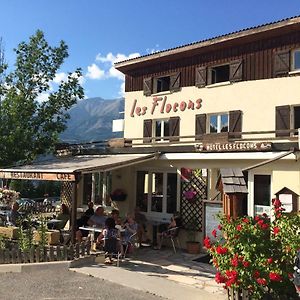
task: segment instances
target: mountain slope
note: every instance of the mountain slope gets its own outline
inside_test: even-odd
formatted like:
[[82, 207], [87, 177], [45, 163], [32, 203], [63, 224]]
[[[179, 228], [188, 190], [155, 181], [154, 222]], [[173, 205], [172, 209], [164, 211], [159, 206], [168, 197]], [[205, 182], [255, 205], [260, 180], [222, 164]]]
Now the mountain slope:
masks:
[[67, 112], [70, 114], [70, 118], [67, 122], [67, 128], [60, 136], [61, 141], [72, 143], [87, 142], [105, 140], [110, 138], [122, 136], [122, 132], [118, 133], [112, 133], [112, 120], [123, 118], [123, 114], [118, 113], [124, 111], [124, 98], [122, 98], [111, 100], [106, 100], [99, 97], [80, 100]]

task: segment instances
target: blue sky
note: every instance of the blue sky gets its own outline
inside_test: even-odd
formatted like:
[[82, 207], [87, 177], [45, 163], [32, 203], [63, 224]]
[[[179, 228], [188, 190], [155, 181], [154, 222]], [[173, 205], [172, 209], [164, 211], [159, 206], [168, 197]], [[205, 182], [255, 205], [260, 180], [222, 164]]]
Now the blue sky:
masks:
[[105, 99], [111, 99], [119, 97], [123, 94], [124, 82], [124, 77], [112, 67], [115, 60], [121, 60], [155, 51], [167, 49], [242, 29], [293, 16], [300, 15], [300, 0], [231, 0], [153, 0], [149, 1], [135, 0], [8, 0], [1, 0], [0, 35], [4, 42], [6, 58], [11, 67], [16, 59], [13, 50], [22, 41], [28, 41], [29, 36], [34, 34], [37, 29], [41, 29], [45, 34], [46, 38], [51, 45], [57, 45], [60, 40], [64, 40], [69, 46], [69, 57], [57, 75], [56, 80], [64, 79], [66, 72], [72, 72], [76, 67], [81, 67], [83, 71], [82, 83], [85, 90], [86, 97], [101, 97]]

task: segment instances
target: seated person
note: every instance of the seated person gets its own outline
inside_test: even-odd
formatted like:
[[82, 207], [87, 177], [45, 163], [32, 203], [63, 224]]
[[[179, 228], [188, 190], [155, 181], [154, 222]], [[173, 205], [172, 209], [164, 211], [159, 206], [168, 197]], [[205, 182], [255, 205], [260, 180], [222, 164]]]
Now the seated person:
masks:
[[19, 210], [19, 204], [17, 202], [13, 202], [11, 206], [11, 210], [9, 212], [7, 216], [7, 224], [11, 226], [18, 226], [21, 218], [21, 215], [18, 210]]
[[[87, 225], [93, 227], [97, 227], [101, 228], [104, 227], [105, 223], [105, 222], [107, 218], [104, 214], [104, 209], [102, 206], [98, 206], [95, 212], [87, 221]], [[77, 230], [76, 233], [76, 240], [81, 243], [83, 235], [82, 230]]]
[[[97, 238], [97, 245], [101, 245], [102, 243], [104, 251], [111, 253], [113, 252], [117, 252], [121, 251], [120, 237], [120, 233], [118, 229], [115, 228], [115, 223], [114, 218], [110, 217], [106, 219], [105, 223], [105, 227], [103, 231], [101, 232]], [[117, 240], [116, 249], [112, 249], [111, 246], [114, 244], [109, 244], [109, 242], [105, 243], [105, 241], [111, 239], [115, 239]]]
[[138, 207], [136, 207], [134, 212], [134, 216], [135, 220], [138, 225], [137, 234], [140, 247], [143, 239], [143, 235], [147, 232], [146, 227], [147, 219], [145, 215], [144, 214], [140, 212], [140, 208]]
[[[79, 227], [89, 226], [88, 225], [88, 221], [91, 216], [94, 215], [94, 207], [93, 209], [94, 203], [90, 201], [89, 203], [88, 201], [88, 208], [79, 219], [76, 220], [76, 232], [76, 237], [80, 235], [81, 239], [80, 240], [81, 242], [82, 237], [87, 237], [89, 233], [88, 231], [84, 230], [80, 230]], [[79, 230], [80, 232], [81, 233], [77, 233]]]
[[173, 231], [170, 231], [170, 229], [178, 227], [182, 227], [180, 226], [182, 225], [180, 216], [178, 212], [175, 212], [172, 217], [169, 224], [162, 224], [158, 227], [157, 242], [158, 243], [157, 247], [154, 247], [154, 249], [161, 249], [162, 237], [168, 237], [174, 233]]
[[56, 223], [53, 225], [49, 225], [48, 223], [48, 228], [60, 230], [63, 229], [70, 218], [70, 213], [68, 207], [64, 203], [61, 205], [60, 212], [55, 219], [60, 220], [62, 221], [60, 223]]
[[125, 247], [129, 244], [130, 246], [131, 240], [131, 236], [136, 233], [137, 233], [138, 228], [138, 224], [135, 221], [133, 215], [129, 214], [128, 215], [123, 227], [125, 230], [122, 235], [121, 238], [123, 246], [124, 247]]

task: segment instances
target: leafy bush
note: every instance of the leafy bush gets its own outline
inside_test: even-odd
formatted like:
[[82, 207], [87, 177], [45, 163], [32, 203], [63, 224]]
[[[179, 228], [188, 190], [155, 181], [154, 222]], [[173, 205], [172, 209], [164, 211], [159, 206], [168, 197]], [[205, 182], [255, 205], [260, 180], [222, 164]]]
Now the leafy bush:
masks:
[[[270, 220], [268, 216], [264, 215], [252, 217], [246, 216], [234, 220], [230, 216], [219, 215], [220, 222], [218, 229], [223, 233], [214, 245], [207, 236], [204, 240], [204, 245], [212, 257], [212, 261], [218, 271], [215, 278], [217, 282], [225, 284], [225, 288], [243, 289], [248, 290], [252, 298], [257, 299], [262, 299], [264, 295], [270, 295], [275, 299], [293, 299], [296, 297], [295, 290], [292, 280], [293, 266], [297, 251], [300, 247], [300, 215], [285, 214], [280, 201], [276, 198], [273, 202], [274, 219]], [[217, 238], [217, 228], [211, 233]]]

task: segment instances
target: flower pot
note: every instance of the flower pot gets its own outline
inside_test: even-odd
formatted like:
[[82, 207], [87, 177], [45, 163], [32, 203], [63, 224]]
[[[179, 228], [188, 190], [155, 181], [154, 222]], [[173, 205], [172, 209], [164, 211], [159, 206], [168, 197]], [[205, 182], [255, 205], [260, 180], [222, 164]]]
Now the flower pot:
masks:
[[187, 251], [190, 254], [199, 254], [200, 252], [200, 242], [191, 241], [187, 241], [186, 243]]
[[127, 195], [125, 194], [115, 195], [111, 194], [110, 196], [112, 201], [125, 201], [127, 197]]

